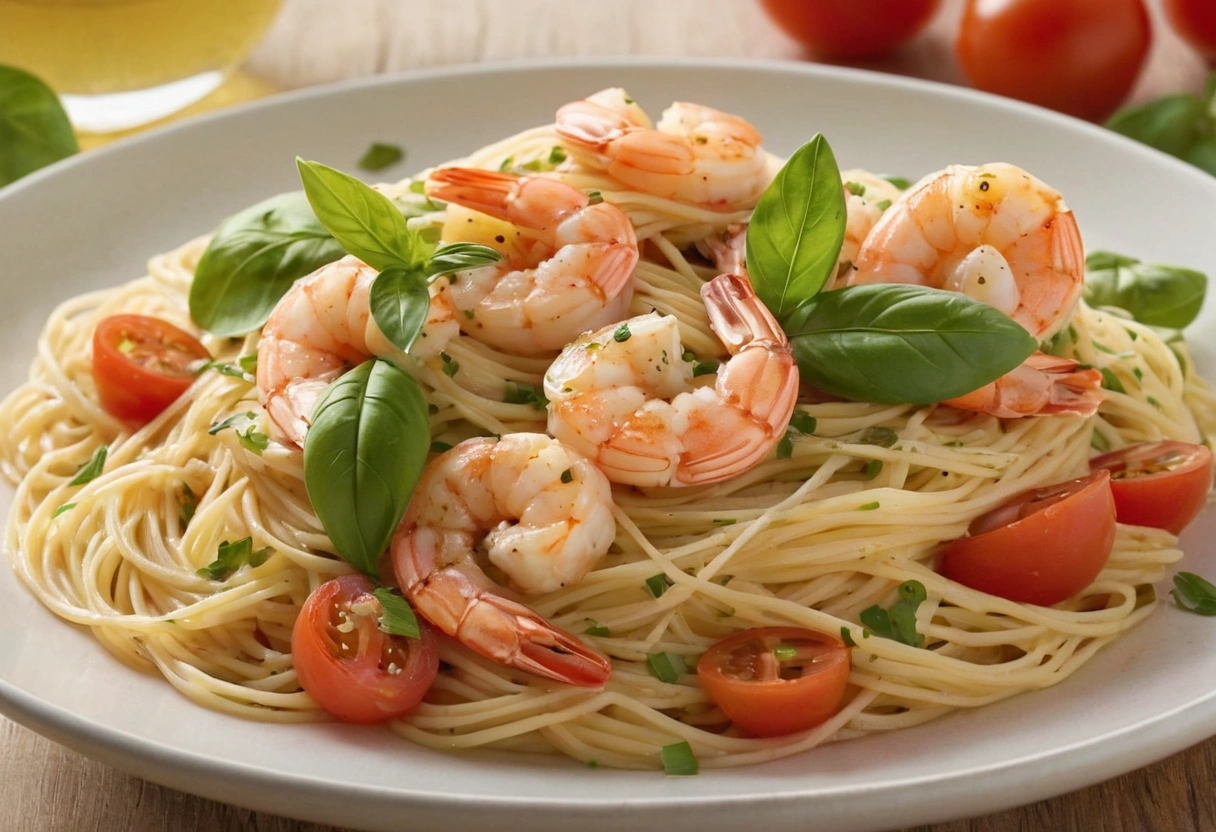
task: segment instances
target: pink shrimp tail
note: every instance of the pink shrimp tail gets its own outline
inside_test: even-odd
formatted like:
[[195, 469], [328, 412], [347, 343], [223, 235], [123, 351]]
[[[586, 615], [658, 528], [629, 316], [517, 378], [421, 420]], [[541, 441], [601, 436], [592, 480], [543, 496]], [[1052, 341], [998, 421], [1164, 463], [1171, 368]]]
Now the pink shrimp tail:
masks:
[[1082, 367], [1077, 361], [1036, 352], [1019, 367], [987, 385], [963, 396], [948, 400], [943, 403], [959, 409], [990, 414], [1002, 418], [1017, 418], [1036, 415], [1073, 414], [1089, 417], [1096, 413], [1103, 399], [1100, 389], [1102, 377], [1097, 369]]
[[588, 100], [578, 100], [565, 105], [557, 110], [555, 122], [556, 132], [563, 139], [591, 150], [599, 150], [607, 143], [624, 135], [626, 131], [632, 127], [626, 119], [604, 106]]
[[453, 167], [439, 169], [430, 174], [429, 181], [440, 185], [429, 190], [429, 194], [436, 199], [455, 203], [500, 219], [508, 219], [508, 207], [512, 196], [527, 178], [501, 172], [478, 169]]

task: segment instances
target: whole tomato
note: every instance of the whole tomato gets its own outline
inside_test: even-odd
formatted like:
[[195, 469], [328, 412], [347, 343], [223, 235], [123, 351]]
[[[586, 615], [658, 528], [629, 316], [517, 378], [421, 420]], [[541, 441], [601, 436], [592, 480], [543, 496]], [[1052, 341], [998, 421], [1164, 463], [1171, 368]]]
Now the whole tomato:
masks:
[[964, 72], [976, 88], [1018, 99], [1091, 120], [1102, 120], [1111, 114], [1126, 97], [1141, 70], [1151, 42], [1150, 20], [1142, 0], [968, 0], [956, 43], [956, 54]]
[[940, 5], [940, 0], [760, 0], [761, 5], [782, 30], [812, 51], [823, 57], [852, 58], [881, 55], [915, 36], [931, 19]]
[[1163, 0], [1164, 9], [1174, 29], [1210, 62], [1216, 62], [1216, 2], [1212, 0]]

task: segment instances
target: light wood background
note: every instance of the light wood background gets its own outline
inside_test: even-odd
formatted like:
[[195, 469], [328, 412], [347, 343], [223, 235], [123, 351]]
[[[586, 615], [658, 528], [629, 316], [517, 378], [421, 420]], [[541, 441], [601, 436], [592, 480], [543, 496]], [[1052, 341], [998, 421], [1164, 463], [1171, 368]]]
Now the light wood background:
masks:
[[[286, 0], [282, 15], [246, 67], [281, 89], [427, 66], [517, 58], [614, 55], [705, 56], [806, 59], [799, 47], [774, 28], [751, 0], [317, 0]], [[0, 717], [0, 830], [94, 832], [161, 830], [188, 832], [251, 829], [261, 832], [335, 832], [330, 828], [257, 813], [202, 799], [134, 778], [54, 744]], [[1131, 832], [1138, 830], [1216, 831], [1216, 742], [1215, 738], [1147, 768], [1081, 791], [1000, 814], [925, 827], [921, 832], [1017, 832], [1028, 830]], [[861, 66], [959, 83], [950, 49], [963, 0], [947, 0], [930, 30], [896, 54]], [[1201, 87], [1207, 69], [1156, 17], [1154, 52], [1132, 100]]]

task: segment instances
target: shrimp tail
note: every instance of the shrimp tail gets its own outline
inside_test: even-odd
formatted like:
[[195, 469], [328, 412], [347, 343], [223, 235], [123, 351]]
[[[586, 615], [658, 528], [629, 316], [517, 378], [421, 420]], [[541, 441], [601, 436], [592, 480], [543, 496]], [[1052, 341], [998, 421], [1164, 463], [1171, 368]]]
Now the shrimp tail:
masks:
[[789, 350], [788, 340], [776, 319], [757, 297], [748, 278], [735, 274], [723, 274], [703, 285], [701, 289], [702, 298], [707, 310], [711, 328], [723, 344], [733, 354], [738, 354], [746, 345], [753, 344]]
[[469, 168], [443, 168], [430, 173], [429, 181], [439, 185], [429, 190], [430, 196], [443, 201], [455, 203], [500, 219], [508, 219], [508, 205], [511, 197], [519, 185], [521, 178], [507, 173]]
[[574, 635], [551, 624], [527, 607], [496, 595], [483, 595], [467, 613], [460, 629], [460, 639], [465, 645], [486, 656], [529, 673], [580, 687], [597, 688], [604, 686], [611, 675], [611, 663], [606, 657], [587, 646]]
[[1091, 367], [1085, 369], [1075, 360], [1051, 356], [1041, 353], [1035, 353], [1025, 362], [1052, 378], [1051, 397], [1040, 413], [1044, 414], [1076, 414], [1088, 417], [1096, 413], [1103, 400], [1101, 390], [1102, 376], [1100, 371]]
[[962, 410], [989, 414], [1002, 418], [1017, 418], [1036, 415], [1073, 414], [1089, 417], [1096, 413], [1103, 399], [1100, 387], [1103, 378], [1097, 369], [1083, 368], [1076, 360], [1035, 353], [1020, 366], [994, 381], [963, 396], [947, 400], [943, 403]]

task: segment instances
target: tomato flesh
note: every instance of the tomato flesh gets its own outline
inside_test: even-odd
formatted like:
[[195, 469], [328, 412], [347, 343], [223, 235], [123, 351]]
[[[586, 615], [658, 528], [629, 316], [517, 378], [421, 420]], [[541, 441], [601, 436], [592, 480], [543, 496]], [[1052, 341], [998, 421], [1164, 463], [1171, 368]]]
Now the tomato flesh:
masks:
[[414, 639], [386, 634], [377, 626], [381, 605], [372, 593], [374, 584], [363, 575], [346, 575], [324, 583], [308, 597], [292, 630], [293, 662], [302, 686], [322, 708], [341, 721], [356, 723], [381, 722], [401, 716], [418, 704], [437, 676], [439, 659], [436, 638], [424, 622], [419, 619], [420, 638]]
[[92, 343], [92, 370], [102, 408], [121, 419], [141, 424], [152, 420], [191, 386], [199, 365], [212, 357], [196, 337], [161, 319], [149, 316], [124, 314], [108, 317], [100, 322], [94, 332]]
[[851, 651], [838, 639], [816, 631], [798, 627], [768, 627], [745, 630], [718, 642], [702, 655], [697, 666], [698, 681], [709, 696], [733, 723], [750, 735], [763, 737], [783, 735], [809, 729], [827, 720], [838, 710], [846, 689], [851, 663]]
[[1116, 513], [1109, 472], [1102, 468], [1085, 477], [1026, 491], [972, 522], [968, 536], [948, 543], [943, 550], [940, 572], [948, 578], [969, 587], [1013, 601], [1048, 606], [1062, 602], [1080, 592], [1096, 578], [1106, 562], [1113, 547], [1116, 530]]
[[1142, 0], [968, 0], [956, 43], [956, 55], [965, 74], [976, 88], [1018, 99], [1091, 120], [1101, 120], [1110, 115], [1128, 95], [1147, 56], [1151, 40], [1150, 20]]
[[791, 0], [761, 0], [761, 5], [774, 22], [790, 36], [820, 56], [843, 58], [881, 55], [913, 37], [930, 21], [940, 6], [940, 0]]
[[1174, 29], [1194, 48], [1210, 62], [1216, 61], [1216, 4], [1209, 0], [1164, 0], [1164, 8], [1168, 18]]
[[1213, 454], [1205, 446], [1170, 440], [1138, 444], [1104, 454], [1090, 461], [1091, 469], [1108, 469], [1119, 523], [1166, 529], [1177, 536], [1199, 514], [1206, 502], [1213, 480]]

